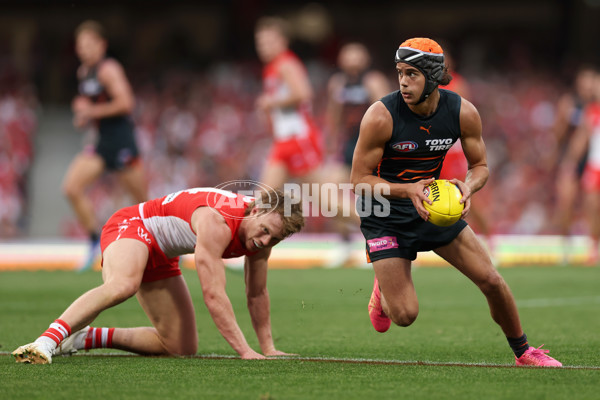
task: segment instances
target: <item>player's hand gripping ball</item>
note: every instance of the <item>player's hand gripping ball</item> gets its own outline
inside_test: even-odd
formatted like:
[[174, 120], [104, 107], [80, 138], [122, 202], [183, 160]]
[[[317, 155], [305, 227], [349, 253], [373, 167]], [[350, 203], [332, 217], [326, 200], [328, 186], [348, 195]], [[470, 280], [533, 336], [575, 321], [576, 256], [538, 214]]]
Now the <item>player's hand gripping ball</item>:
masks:
[[465, 205], [459, 202], [462, 197], [462, 193], [457, 186], [447, 180], [440, 179], [434, 181], [424, 189], [424, 194], [432, 201], [431, 205], [424, 201], [423, 205], [430, 213], [428, 221], [439, 226], [449, 226], [455, 223], [461, 218], [461, 214]]

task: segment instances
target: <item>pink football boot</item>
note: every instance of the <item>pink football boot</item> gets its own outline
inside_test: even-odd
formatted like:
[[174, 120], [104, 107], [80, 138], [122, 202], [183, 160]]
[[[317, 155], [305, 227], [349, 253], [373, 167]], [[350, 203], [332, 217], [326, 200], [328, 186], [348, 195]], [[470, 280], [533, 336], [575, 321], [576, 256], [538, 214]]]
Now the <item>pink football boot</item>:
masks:
[[390, 328], [391, 322], [390, 318], [387, 317], [382, 308], [381, 303], [381, 295], [379, 287], [377, 278], [375, 277], [374, 281], [374, 285], [371, 297], [369, 302], [368, 309], [371, 322], [373, 326], [376, 331], [381, 333], [386, 332]]
[[527, 350], [518, 359], [515, 355], [515, 361], [517, 366], [525, 366], [529, 365], [533, 366], [552, 367], [558, 367], [562, 366], [562, 363], [551, 357], [545, 354], [549, 353], [549, 350], [545, 349], [541, 349], [542, 345], [537, 348], [531, 347]]

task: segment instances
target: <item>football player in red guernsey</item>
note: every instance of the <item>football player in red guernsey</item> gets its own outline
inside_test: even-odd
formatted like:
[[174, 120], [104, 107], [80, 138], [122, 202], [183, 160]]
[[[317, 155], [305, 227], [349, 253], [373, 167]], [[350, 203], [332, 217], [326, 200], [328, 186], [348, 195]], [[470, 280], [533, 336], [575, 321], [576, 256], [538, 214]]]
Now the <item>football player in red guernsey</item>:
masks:
[[[103, 284], [85, 293], [73, 302], [36, 341], [20, 347], [12, 353], [17, 362], [40, 364], [51, 363], [53, 355], [72, 353], [82, 349], [115, 348], [145, 355], [192, 355], [197, 353], [198, 341], [194, 309], [191, 297], [178, 265], [180, 255], [193, 253], [205, 303], [216, 326], [225, 339], [243, 359], [262, 359], [266, 356], [287, 355], [275, 348], [271, 331], [269, 294], [266, 287], [268, 260], [273, 246], [302, 228], [304, 224], [301, 207], [281, 192], [275, 190], [263, 192], [257, 199], [214, 188], [194, 188], [170, 194], [164, 197], [122, 209], [114, 214], [103, 228], [101, 239]], [[222, 258], [245, 256], [245, 280], [249, 312], [262, 352], [258, 353], [249, 346], [236, 320], [232, 306], [225, 289], [226, 280], [225, 267]], [[88, 326], [101, 312], [122, 302], [135, 295], [151, 322], [152, 327], [120, 328], [97, 328]]]

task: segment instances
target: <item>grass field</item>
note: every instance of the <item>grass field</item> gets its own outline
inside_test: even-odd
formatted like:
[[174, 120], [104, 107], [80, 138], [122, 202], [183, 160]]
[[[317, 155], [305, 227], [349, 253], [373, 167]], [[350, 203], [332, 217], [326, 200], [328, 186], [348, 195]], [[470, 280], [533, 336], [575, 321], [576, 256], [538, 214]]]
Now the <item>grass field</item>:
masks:
[[[199, 356], [188, 358], [150, 358], [98, 351], [67, 358], [56, 357], [52, 365], [17, 365], [9, 354], [17, 346], [34, 340], [77, 296], [101, 281], [98, 272], [0, 272], [0, 399], [94, 398], [235, 399], [540, 399], [599, 399], [600, 393], [600, 268], [513, 268], [500, 270], [517, 298], [524, 328], [532, 344], [546, 346], [568, 369], [515, 368], [512, 354], [501, 331], [492, 321], [484, 298], [467, 279], [451, 268], [421, 268], [413, 271], [420, 302], [420, 316], [410, 328], [394, 327], [384, 334], [377, 334], [370, 325], [366, 309], [372, 285], [372, 270], [273, 270], [269, 277], [273, 331], [277, 348], [299, 354], [299, 359], [244, 361], [234, 358], [234, 353], [217, 331], [202, 301], [199, 283], [193, 271], [183, 271], [196, 306], [199, 337]], [[96, 321], [95, 326], [136, 326], [149, 324], [137, 301], [132, 299], [102, 314]], [[228, 292], [236, 310], [238, 321], [252, 346], [258, 348], [245, 304], [242, 273], [228, 270]]]

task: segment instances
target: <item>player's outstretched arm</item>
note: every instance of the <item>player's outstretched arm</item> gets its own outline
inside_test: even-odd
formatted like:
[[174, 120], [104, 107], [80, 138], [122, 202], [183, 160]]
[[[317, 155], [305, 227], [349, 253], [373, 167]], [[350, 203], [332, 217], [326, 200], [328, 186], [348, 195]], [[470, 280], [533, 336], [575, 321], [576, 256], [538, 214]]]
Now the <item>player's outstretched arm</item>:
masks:
[[195, 211], [192, 218], [192, 226], [195, 227], [197, 238], [195, 253], [195, 263], [202, 289], [204, 301], [219, 331], [232, 348], [244, 359], [260, 359], [265, 357], [250, 348], [238, 324], [230, 301], [226, 293], [226, 281], [225, 268], [221, 256], [231, 240], [231, 231], [222, 216], [212, 209], [203, 206]]
[[293, 355], [282, 352], [276, 349], [273, 340], [271, 328], [270, 313], [270, 300], [267, 288], [267, 281], [268, 259], [270, 255], [271, 249], [269, 248], [260, 253], [251, 256], [247, 256], [245, 260], [245, 276], [247, 303], [253, 326], [257, 336], [262, 351], [265, 356], [280, 356]]

